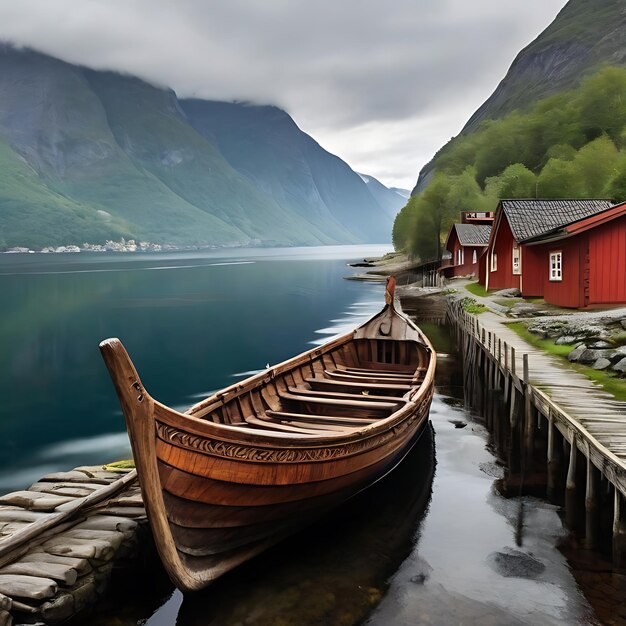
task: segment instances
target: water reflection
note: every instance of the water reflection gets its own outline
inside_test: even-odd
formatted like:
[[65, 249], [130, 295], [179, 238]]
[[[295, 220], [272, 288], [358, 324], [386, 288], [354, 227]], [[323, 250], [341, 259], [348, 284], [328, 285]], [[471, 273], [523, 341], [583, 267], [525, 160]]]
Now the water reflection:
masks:
[[110, 336], [120, 336], [133, 357], [148, 389], [162, 401], [181, 409], [197, 401], [197, 393], [221, 388], [233, 382], [232, 373], [261, 369], [308, 348], [310, 342], [325, 341], [339, 326], [330, 326], [329, 319], [349, 319], [351, 311], [364, 320], [382, 305], [382, 286], [341, 280], [349, 272], [345, 262], [387, 251], [383, 246], [347, 246], [316, 249], [279, 249], [200, 252], [181, 254], [156, 254], [0, 255], [0, 428], [0, 493], [34, 483], [43, 473], [128, 457], [130, 451], [117, 399], [97, 349], [100, 340]]

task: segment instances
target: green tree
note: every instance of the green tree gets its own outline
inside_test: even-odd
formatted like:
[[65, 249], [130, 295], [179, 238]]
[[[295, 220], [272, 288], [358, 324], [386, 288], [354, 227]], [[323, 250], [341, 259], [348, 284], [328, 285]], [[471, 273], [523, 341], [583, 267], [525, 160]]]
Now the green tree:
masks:
[[547, 198], [579, 198], [585, 195], [582, 187], [578, 169], [572, 161], [564, 161], [557, 159], [550, 159], [541, 172], [537, 181], [537, 191], [538, 197]]
[[623, 68], [613, 67], [606, 67], [583, 81], [575, 102], [579, 109], [579, 118], [581, 127], [591, 140], [604, 132], [617, 142], [626, 123], [626, 72]]
[[487, 179], [485, 189], [489, 191], [490, 195], [494, 194], [499, 198], [530, 198], [535, 197], [537, 189], [537, 178], [534, 173], [521, 163], [517, 163], [507, 167], [499, 176], [494, 177]]
[[576, 155], [572, 163], [580, 175], [581, 192], [587, 197], [598, 197], [602, 194], [615, 171], [615, 167], [619, 158], [619, 154], [614, 144], [607, 136], [603, 135], [582, 147]]

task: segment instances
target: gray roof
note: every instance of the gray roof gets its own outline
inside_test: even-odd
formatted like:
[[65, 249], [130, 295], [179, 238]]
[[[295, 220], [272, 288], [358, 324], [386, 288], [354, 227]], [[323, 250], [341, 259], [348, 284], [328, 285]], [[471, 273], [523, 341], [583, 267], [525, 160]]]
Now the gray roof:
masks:
[[610, 200], [600, 199], [522, 199], [518, 200], [502, 200], [501, 205], [510, 225], [514, 238], [519, 242], [541, 235], [595, 214], [610, 208], [613, 204]]
[[482, 246], [488, 244], [491, 230], [491, 225], [455, 224], [454, 227], [456, 230], [459, 242], [462, 246]]

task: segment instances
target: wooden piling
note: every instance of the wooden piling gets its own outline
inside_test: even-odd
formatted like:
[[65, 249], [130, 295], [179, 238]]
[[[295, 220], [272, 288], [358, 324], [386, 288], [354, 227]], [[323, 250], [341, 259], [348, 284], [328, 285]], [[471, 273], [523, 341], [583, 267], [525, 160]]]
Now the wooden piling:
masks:
[[598, 547], [599, 531], [599, 506], [598, 502], [600, 473], [594, 465], [591, 459], [588, 450], [587, 459], [586, 490], [585, 505], [585, 545], [587, 549], [594, 549]]
[[569, 451], [569, 463], [566, 481], [565, 498], [565, 515], [567, 525], [572, 529], [576, 529], [576, 466], [578, 453], [576, 439], [575, 435], [573, 435]]
[[614, 489], [614, 507], [613, 530], [613, 561], [615, 566], [620, 569], [626, 567], [626, 522], [624, 519], [624, 508], [623, 497], [618, 489]]

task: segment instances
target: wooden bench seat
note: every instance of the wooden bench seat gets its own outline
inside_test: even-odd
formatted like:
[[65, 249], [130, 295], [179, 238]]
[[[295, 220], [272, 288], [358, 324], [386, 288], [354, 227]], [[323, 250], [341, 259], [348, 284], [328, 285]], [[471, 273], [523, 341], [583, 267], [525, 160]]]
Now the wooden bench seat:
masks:
[[363, 368], [348, 366], [344, 367], [348, 371], [358, 373], [360, 372], [368, 374], [374, 374], [400, 376], [407, 376], [412, 377], [416, 370], [412, 368], [408, 368], [404, 367], [396, 369], [390, 365], [388, 369], [368, 368]]
[[353, 382], [333, 380], [320, 377], [309, 377], [304, 380], [308, 384], [314, 389], [324, 390], [333, 389], [341, 390], [358, 394], [363, 391], [378, 391], [387, 392], [391, 395], [394, 393], [399, 395], [403, 395], [415, 387], [407, 384], [390, 384], [370, 383], [366, 381], [360, 382]]
[[[379, 401], [373, 402], [370, 400], [352, 399], [331, 397], [309, 394], [305, 394], [286, 392], [279, 392], [278, 396], [283, 400], [298, 402], [308, 404], [313, 404], [324, 405], [327, 407], [340, 407], [346, 409], [352, 408], [357, 409], [363, 409], [368, 411], [385, 412], [390, 412], [398, 408], [398, 403], [394, 402], [387, 402]], [[352, 395], [353, 399], [356, 396]]]
[[292, 425], [288, 425], [273, 421], [261, 419], [250, 415], [247, 419], [248, 423], [257, 427], [273, 431], [277, 431], [319, 436], [321, 434], [333, 435], [338, 433], [333, 429], [305, 428]]
[[367, 376], [363, 374], [352, 374], [339, 370], [325, 370], [324, 375], [331, 379], [349, 382], [365, 382], [375, 384], [412, 384], [416, 386], [421, 382], [421, 377], [410, 378], [408, 377], [401, 378], [395, 377], [384, 377], [376, 375], [371, 376]]
[[334, 371], [351, 375], [360, 376], [374, 376], [388, 378], [401, 378], [409, 380], [421, 373], [425, 372], [425, 368], [419, 368], [412, 372], [404, 372], [400, 371], [396, 372], [387, 370], [380, 370], [345, 367], [338, 367]]
[[363, 395], [352, 392], [330, 391], [315, 390], [308, 387], [300, 386], [295, 387], [288, 387], [288, 392], [300, 395], [305, 395], [313, 397], [321, 397], [341, 399], [357, 399], [375, 404], [380, 402], [387, 403], [391, 402], [395, 405], [399, 405], [408, 401], [403, 398], [394, 396], [378, 394], [371, 394]]
[[286, 420], [296, 420], [302, 422], [306, 422], [332, 425], [332, 424], [358, 427], [359, 426], [365, 426], [380, 420], [373, 418], [356, 418], [328, 415], [318, 415], [306, 413], [299, 413], [275, 411], [269, 410], [265, 412], [268, 416]]

